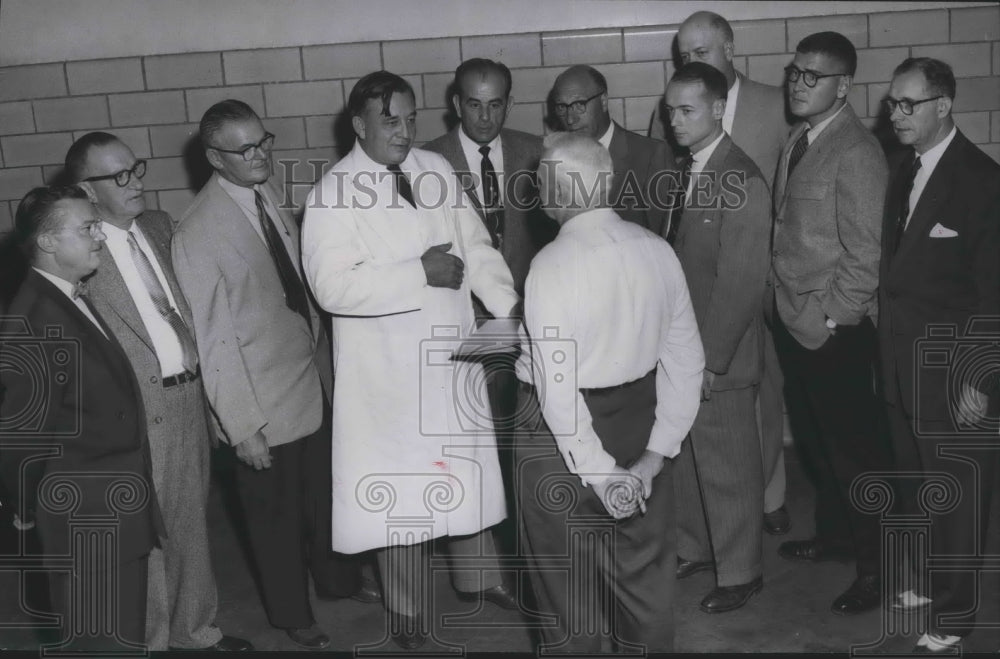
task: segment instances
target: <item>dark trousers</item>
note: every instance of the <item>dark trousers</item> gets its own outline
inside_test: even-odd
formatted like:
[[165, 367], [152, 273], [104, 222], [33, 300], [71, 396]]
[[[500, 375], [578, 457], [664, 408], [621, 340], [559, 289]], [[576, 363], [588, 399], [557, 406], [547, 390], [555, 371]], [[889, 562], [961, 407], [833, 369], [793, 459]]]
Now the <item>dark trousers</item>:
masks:
[[[542, 639], [552, 653], [595, 653], [610, 649], [601, 645], [616, 643], [623, 652], [643, 645], [648, 652], [667, 652], [673, 649], [673, 600], [675, 588], [676, 545], [670, 460], [654, 480], [645, 514], [617, 521], [610, 516], [592, 488], [583, 486], [579, 477], [569, 472], [552, 436], [541, 418], [535, 391], [524, 385], [519, 394], [520, 417], [516, 443], [519, 513], [522, 529], [522, 551], [531, 561], [531, 581], [540, 614], [557, 614], [556, 626], [541, 627]], [[633, 384], [586, 398], [595, 429], [604, 446], [620, 466], [628, 466], [645, 451], [653, 423], [656, 400], [655, 376], [651, 375]]]
[[[897, 486], [902, 512], [923, 518], [930, 512], [919, 504], [919, 489], [924, 482], [937, 483], [950, 477], [959, 488], [940, 502], [942, 509], [951, 508], [950, 503], [957, 503], [952, 510], [930, 515], [930, 556], [960, 559], [951, 569], [931, 569], [928, 580], [922, 579], [917, 583], [929, 584], [929, 590], [918, 594], [932, 599], [929, 632], [965, 637], [974, 630], [976, 613], [982, 604], [980, 594], [982, 557], [985, 550], [991, 498], [995, 486], [999, 451], [994, 437], [985, 441], [963, 436], [949, 421], [940, 423], [941, 437], [914, 436], [913, 421], [898, 406], [890, 405], [887, 409], [898, 471], [922, 475], [926, 478], [901, 477]], [[939, 455], [942, 449], [950, 454]]]
[[815, 517], [817, 539], [829, 546], [853, 550], [857, 559], [858, 576], [877, 576], [881, 574], [881, 531], [879, 516], [862, 513], [851, 501], [851, 485], [855, 478], [868, 472], [887, 470], [891, 464], [891, 451], [884, 429], [883, 412], [874, 392], [874, 362], [876, 354], [876, 334], [873, 324], [867, 318], [858, 326], [842, 326], [818, 349], [810, 350], [798, 343], [787, 330], [778, 313], [774, 313], [774, 338], [785, 379], [786, 394], [793, 426], [811, 428], [809, 432], [795, 432], [797, 446], [817, 481]]
[[250, 544], [258, 575], [264, 607], [271, 625], [281, 628], [305, 628], [315, 623], [309, 599], [307, 572], [311, 572], [318, 593], [328, 596], [350, 596], [360, 587], [360, 555], [348, 556], [331, 551], [330, 531], [331, 513], [331, 444], [330, 413], [325, 409], [324, 421], [319, 430], [307, 437], [271, 448], [272, 467], [257, 471], [241, 462], [236, 465], [236, 486], [244, 511]]
[[[117, 576], [99, 569], [86, 575], [61, 571], [49, 572], [50, 595], [53, 611], [62, 616], [60, 634], [61, 642], [69, 641], [66, 649], [86, 651], [107, 651], [128, 649], [122, 642], [130, 643], [140, 649], [145, 648], [147, 584], [147, 556], [118, 565]], [[118, 613], [116, 621], [109, 621], [100, 615], [108, 607], [107, 592], [100, 586], [111, 583], [113, 577], [117, 577], [117, 602], [112, 610]], [[71, 637], [74, 632], [74, 620], [92, 621], [96, 619], [98, 623], [97, 635], [89, 635], [88, 626], [85, 622], [75, 632], [86, 635]]]

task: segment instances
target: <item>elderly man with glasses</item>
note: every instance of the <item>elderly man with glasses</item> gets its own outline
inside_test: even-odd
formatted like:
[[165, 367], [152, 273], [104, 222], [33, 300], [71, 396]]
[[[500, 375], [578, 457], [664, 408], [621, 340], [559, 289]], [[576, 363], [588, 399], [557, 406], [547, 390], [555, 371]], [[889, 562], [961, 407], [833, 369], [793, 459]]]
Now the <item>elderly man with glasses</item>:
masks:
[[832, 612], [843, 616], [876, 608], [880, 601], [880, 530], [878, 517], [861, 512], [852, 500], [852, 481], [863, 473], [888, 469], [891, 457], [880, 409], [873, 388], [876, 335], [873, 320], [876, 314], [882, 214], [888, 175], [886, 160], [877, 140], [862, 124], [847, 101], [858, 59], [851, 41], [837, 32], [821, 32], [803, 38], [786, 73], [789, 108], [800, 121], [793, 129], [779, 161], [774, 191], [775, 223], [773, 230], [772, 273], [775, 294], [774, 337], [788, 389], [800, 392], [801, 403], [789, 407], [793, 427], [809, 422], [815, 430], [797, 436], [798, 448], [816, 476], [815, 537], [781, 544], [779, 553], [788, 560], [815, 561], [857, 558], [857, 579], [832, 603]]
[[591, 66], [577, 65], [569, 68], [558, 76], [549, 95], [549, 106], [557, 129], [592, 137], [610, 151], [614, 170], [610, 194], [610, 202], [614, 210], [624, 219], [638, 224], [660, 235], [666, 231], [673, 189], [677, 179], [673, 155], [667, 143], [642, 136], [627, 130], [612, 120], [609, 111], [608, 85], [604, 76]]
[[174, 649], [251, 650], [252, 645], [241, 639], [224, 636], [215, 623], [218, 595], [210, 558], [206, 515], [209, 481], [209, 446], [213, 439], [200, 375], [190, 310], [180, 290], [171, 263], [169, 246], [173, 223], [168, 213], [147, 209], [142, 179], [146, 172], [146, 161], [137, 158], [129, 147], [110, 133], [91, 132], [78, 139], [67, 152], [65, 163], [67, 177], [85, 191], [103, 221], [105, 258], [89, 282], [90, 298], [121, 345], [138, 379], [146, 415], [153, 478], [167, 534], [149, 555], [145, 645], [151, 651]]
[[330, 457], [329, 402], [332, 389], [331, 359], [326, 331], [302, 279], [298, 228], [280, 185], [271, 178], [274, 136], [266, 132], [256, 112], [242, 101], [224, 100], [209, 108], [200, 121], [200, 135], [209, 164], [216, 170], [179, 223], [172, 242], [173, 262], [181, 288], [190, 302], [208, 400], [221, 429], [220, 438], [236, 450], [235, 481], [247, 522], [250, 545], [259, 576], [265, 610], [272, 625], [284, 629], [297, 646], [319, 650], [329, 645], [329, 637], [316, 626], [308, 594], [308, 572], [312, 573], [318, 596], [325, 598], [349, 597], [377, 602], [377, 592], [362, 591], [359, 564], [330, 552]]

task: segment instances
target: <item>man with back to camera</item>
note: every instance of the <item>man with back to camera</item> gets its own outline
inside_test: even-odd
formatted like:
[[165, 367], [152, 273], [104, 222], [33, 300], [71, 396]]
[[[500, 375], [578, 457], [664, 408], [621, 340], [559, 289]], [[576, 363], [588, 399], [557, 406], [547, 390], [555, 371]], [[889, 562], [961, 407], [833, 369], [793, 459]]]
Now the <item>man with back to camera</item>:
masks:
[[881, 581], [881, 535], [878, 517], [862, 513], [852, 502], [851, 485], [857, 475], [889, 468], [891, 456], [873, 386], [876, 337], [873, 321], [876, 312], [882, 217], [888, 171], [881, 147], [846, 101], [858, 61], [853, 44], [838, 32], [820, 32], [800, 40], [793, 62], [785, 69], [790, 110], [800, 121], [791, 133], [778, 166], [774, 195], [775, 213], [772, 264], [775, 298], [775, 340], [788, 388], [802, 391], [805, 407], [792, 406], [790, 414], [811, 414], [818, 432], [796, 438], [801, 453], [817, 472], [814, 539], [783, 542], [778, 552], [788, 560], [817, 561], [857, 558], [857, 579], [831, 605], [833, 613], [850, 616], [879, 606]]
[[[38, 406], [38, 383], [17, 379], [17, 369], [3, 369], [5, 396], [1, 417], [39, 424], [21, 435], [18, 428], [5, 427], [4, 444], [27, 442], [58, 448], [60, 454], [25, 464], [14, 458], [19, 452], [5, 445], [1, 466], [15, 512], [15, 526], [24, 531], [37, 523], [44, 556], [57, 559], [56, 565], [46, 563], [53, 608], [61, 617], [61, 641], [71, 641], [65, 649], [93, 652], [145, 649], [147, 559], [150, 552], [166, 534], [155, 494], [141, 389], [126, 355], [79, 282], [100, 266], [103, 235], [100, 218], [83, 189], [70, 186], [32, 189], [21, 201], [15, 214], [15, 235], [31, 266], [9, 308], [8, 323], [19, 317], [26, 321], [38, 350], [51, 362], [42, 405]], [[115, 547], [95, 546], [111, 538], [87, 537], [86, 517], [114, 522]], [[90, 605], [111, 583], [118, 586], [111, 620], [108, 608]], [[9, 337], [18, 332], [8, 324], [3, 334], [8, 343], [0, 348], [16, 357], [18, 347]], [[85, 576], [58, 563], [62, 556], [73, 556], [76, 565], [90, 572]], [[24, 410], [38, 409], [42, 417], [25, 417]], [[81, 531], [91, 546], [77, 546]]]
[[327, 647], [331, 639], [316, 626], [308, 594], [308, 573], [312, 574], [319, 598], [355, 597], [370, 602], [379, 600], [362, 582], [357, 560], [330, 553], [329, 523], [329, 429], [326, 423], [332, 380], [327, 339], [317, 310], [307, 293], [299, 264], [298, 227], [285, 204], [282, 188], [271, 176], [271, 150], [276, 137], [266, 131], [253, 109], [241, 101], [225, 100], [208, 108], [198, 127], [207, 159], [216, 170], [182, 218], [172, 241], [172, 258], [179, 283], [191, 306], [207, 395], [225, 441], [236, 449], [236, 486], [246, 518], [253, 558], [259, 573], [263, 603], [271, 625], [285, 630], [291, 641], [310, 650]]
[[582, 134], [598, 140], [611, 154], [614, 170], [614, 177], [609, 199], [613, 207], [623, 219], [636, 223], [658, 234], [664, 233], [669, 210], [671, 176], [676, 170], [673, 153], [665, 142], [644, 137], [625, 129], [611, 120], [608, 108], [608, 88], [606, 78], [592, 66], [576, 65], [565, 70], [557, 77], [550, 94], [550, 105], [561, 130]]
[[721, 614], [741, 607], [762, 588], [762, 537], [760, 525], [763, 488], [754, 399], [761, 376], [762, 311], [759, 304], [769, 266], [771, 200], [767, 184], [756, 165], [723, 130], [727, 81], [720, 71], [702, 62], [692, 62], [679, 68], [666, 88], [666, 106], [676, 141], [691, 152], [691, 177], [682, 212], [673, 214], [679, 225], [674, 247], [685, 274], [704, 347], [706, 364], [702, 387], [702, 401], [688, 440], [675, 462], [675, 474], [694, 485], [694, 496], [678, 502], [678, 565], [715, 564], [717, 586], [701, 601], [701, 611]]
[[[535, 257], [526, 283], [524, 339], [517, 369], [520, 386], [516, 457], [524, 553], [531, 562], [531, 576], [540, 614], [556, 614], [557, 624], [540, 627], [545, 652], [591, 654], [612, 649], [665, 652], [673, 650], [673, 608], [675, 556], [671, 466], [667, 459], [676, 456], [697, 412], [704, 357], [684, 274], [669, 245], [656, 235], [621, 218], [609, 205], [613, 162], [607, 150], [594, 139], [580, 134], [559, 133], [547, 136], [539, 175], [542, 206], [560, 225], [559, 235]], [[568, 556], [576, 570], [553, 569], [546, 559]]]
[[[333, 399], [333, 548], [346, 554], [376, 549], [392, 641], [408, 651], [425, 644], [429, 631], [431, 589], [427, 587], [431, 539], [448, 536], [449, 553], [475, 557], [476, 567], [452, 570], [453, 583], [461, 598], [516, 609], [519, 602], [502, 580], [490, 528], [506, 517], [505, 500], [488, 400], [468, 396], [466, 384], [482, 379], [480, 364], [451, 360], [453, 349], [476, 326], [471, 297], [475, 294], [496, 318], [517, 314], [521, 304], [510, 271], [464, 194], [448, 162], [437, 154], [414, 148], [416, 111], [413, 89], [403, 78], [384, 70], [361, 77], [349, 94], [348, 109], [357, 138], [354, 148], [317, 183], [307, 200], [303, 232], [303, 267], [318, 304], [333, 315], [334, 365], [339, 383]], [[446, 490], [455, 497], [447, 506], [429, 494]], [[393, 525], [394, 520], [419, 520], [419, 530]], [[431, 364], [429, 350], [439, 345], [446, 356]], [[439, 329], [449, 333], [437, 341]]]
[[[790, 127], [786, 117], [784, 96], [781, 88], [756, 82], [737, 71], [734, 66], [734, 31], [726, 19], [712, 12], [699, 11], [688, 17], [681, 25], [676, 37], [679, 54], [683, 63], [698, 61], [711, 65], [723, 73], [727, 81], [726, 109], [723, 118], [723, 129], [758, 166], [769, 189], [773, 189], [776, 166]], [[772, 336], [773, 291], [771, 282], [767, 279], [763, 299], [764, 316], [763, 337], [763, 370], [757, 395], [764, 487], [763, 510], [763, 529], [774, 536], [790, 531], [791, 521], [785, 505], [786, 480], [784, 458], [784, 412], [783, 379]], [[654, 111], [649, 132], [651, 138], [666, 139], [661, 102]], [[679, 474], [677, 480], [679, 501], [689, 500], [695, 485]], [[712, 567], [706, 563], [689, 563], [680, 569], [679, 576], [687, 576]], [[684, 521], [679, 519], [679, 528], [684, 531]]]
[[206, 516], [210, 477], [209, 450], [214, 438], [210, 426], [193, 333], [193, 320], [172, 268], [169, 246], [173, 223], [168, 213], [146, 209], [143, 183], [146, 161], [137, 159], [129, 147], [111, 134], [91, 131], [74, 142], [66, 156], [66, 175], [86, 192], [102, 217], [105, 239], [102, 265], [88, 281], [91, 300], [125, 351], [140, 383], [146, 414], [154, 481], [168, 536], [149, 554], [146, 644], [151, 652], [172, 649], [236, 651], [253, 650], [252, 645], [242, 639], [223, 635], [216, 625], [217, 591], [211, 563]]
[[[883, 225], [878, 328], [884, 390], [897, 469], [908, 473], [900, 488], [904, 511], [921, 516], [917, 491], [925, 480], [913, 480], [913, 474], [946, 474], [961, 486], [955, 509], [931, 518], [930, 553], [935, 556], [962, 557], [961, 569], [933, 570], [904, 591], [893, 594], [892, 607], [903, 611], [930, 608], [930, 627], [919, 639], [915, 652], [956, 653], [963, 638], [973, 631], [980, 602], [978, 583], [987, 534], [990, 503], [997, 470], [996, 434], [987, 432], [990, 405], [995, 425], [998, 387], [997, 360], [990, 373], [990, 354], [981, 347], [1000, 331], [1000, 167], [957, 129], [952, 115], [956, 84], [950, 65], [932, 58], [908, 58], [894, 70], [885, 106], [899, 141], [906, 147], [891, 161], [889, 195]], [[979, 348], [979, 360], [962, 360], [957, 349], [948, 368], [920, 360], [920, 341], [932, 348], [932, 325], [954, 330], [954, 338], [942, 338], [938, 343]], [[982, 444], [970, 450], [938, 455], [943, 446], [978, 441]]]

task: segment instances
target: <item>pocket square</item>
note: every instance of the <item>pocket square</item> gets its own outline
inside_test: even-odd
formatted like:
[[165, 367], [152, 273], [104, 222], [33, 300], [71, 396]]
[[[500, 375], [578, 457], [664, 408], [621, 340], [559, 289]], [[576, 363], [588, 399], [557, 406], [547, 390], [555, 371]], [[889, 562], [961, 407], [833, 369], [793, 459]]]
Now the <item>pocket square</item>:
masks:
[[957, 232], [937, 222], [930, 232], [929, 237], [934, 238], [949, 238], [958, 236]]

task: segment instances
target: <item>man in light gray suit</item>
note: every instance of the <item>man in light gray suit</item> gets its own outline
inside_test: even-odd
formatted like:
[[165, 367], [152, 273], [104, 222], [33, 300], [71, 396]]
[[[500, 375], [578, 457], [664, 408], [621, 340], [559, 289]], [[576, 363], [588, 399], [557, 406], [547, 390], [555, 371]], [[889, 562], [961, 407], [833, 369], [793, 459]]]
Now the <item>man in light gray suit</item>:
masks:
[[147, 165], [114, 135], [93, 131], [76, 140], [66, 155], [66, 175], [87, 193], [103, 221], [106, 236], [100, 267], [89, 281], [90, 298], [124, 350], [137, 376], [145, 409], [153, 479], [168, 536], [149, 555], [145, 642], [150, 651], [203, 649], [227, 651], [252, 650], [254, 646], [242, 639], [226, 636], [215, 625], [217, 590], [211, 563], [206, 518], [209, 483], [209, 450], [214, 438], [209, 425], [205, 394], [200, 378], [190, 310], [174, 275], [169, 250], [172, 221], [166, 213], [146, 209], [142, 180]]
[[[768, 186], [772, 189], [778, 159], [789, 130], [782, 88], [759, 83], [749, 79], [734, 69], [733, 61], [735, 49], [733, 30], [726, 19], [712, 12], [695, 12], [683, 22], [677, 34], [677, 42], [682, 62], [700, 61], [711, 65], [725, 74], [728, 87], [723, 127], [737, 145], [756, 163]], [[764, 323], [762, 340], [764, 355], [762, 378], [758, 390], [757, 401], [764, 483], [763, 511], [764, 515], [764, 530], [774, 535], [787, 533], [792, 523], [784, 505], [786, 483], [783, 447], [784, 427], [783, 379], [770, 330], [773, 292], [768, 284], [764, 292]], [[650, 137], [664, 139], [669, 132], [663, 121], [662, 102], [654, 110], [649, 133]], [[678, 484], [683, 486], [683, 479], [678, 478]]]
[[832, 612], [848, 616], [877, 607], [880, 601], [881, 539], [878, 517], [861, 513], [852, 503], [851, 488], [854, 478], [866, 472], [884, 470], [890, 466], [890, 451], [873, 388], [876, 335], [872, 319], [876, 316], [882, 221], [888, 177], [887, 161], [879, 144], [846, 102], [858, 61], [852, 42], [837, 32], [822, 32], [808, 36], [798, 44], [793, 62], [785, 69], [790, 110], [802, 120], [793, 130], [779, 163], [774, 195], [775, 211], [772, 264], [775, 298], [775, 339], [788, 387], [801, 391], [806, 405], [792, 407], [789, 412], [807, 414], [814, 420], [817, 432], [797, 439], [800, 451], [818, 475], [815, 538], [782, 543], [778, 553], [790, 560], [820, 561], [856, 555], [857, 577], [848, 590], [833, 601]]

